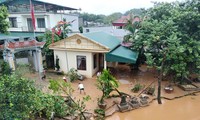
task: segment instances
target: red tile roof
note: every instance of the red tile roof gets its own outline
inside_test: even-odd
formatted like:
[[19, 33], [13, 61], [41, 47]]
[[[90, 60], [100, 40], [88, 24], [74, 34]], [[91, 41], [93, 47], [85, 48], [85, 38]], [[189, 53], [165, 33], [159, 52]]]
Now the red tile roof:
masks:
[[[112, 21], [113, 26], [123, 26], [127, 23], [127, 19], [128, 20], [132, 17], [129, 15], [127, 16], [123, 16], [119, 19], [114, 21], [113, 23]], [[134, 16], [136, 17], [133, 17], [132, 23], [141, 21], [139, 17], [138, 16]]]
[[[31, 47], [38, 46], [42, 47], [45, 43], [46, 42], [38, 42], [35, 40], [29, 40], [31, 41], [26, 41], [12, 42], [8, 43], [8, 48], [13, 49], [22, 48]], [[4, 49], [4, 44], [2, 45], [0, 45], [0, 49]]]

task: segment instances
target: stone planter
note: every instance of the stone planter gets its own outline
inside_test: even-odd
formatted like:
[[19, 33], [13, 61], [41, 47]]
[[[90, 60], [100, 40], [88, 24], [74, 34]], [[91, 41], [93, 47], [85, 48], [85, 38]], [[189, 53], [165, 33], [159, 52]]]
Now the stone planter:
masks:
[[98, 104], [99, 108], [104, 109], [106, 108], [107, 104], [106, 102], [100, 103], [99, 101]]

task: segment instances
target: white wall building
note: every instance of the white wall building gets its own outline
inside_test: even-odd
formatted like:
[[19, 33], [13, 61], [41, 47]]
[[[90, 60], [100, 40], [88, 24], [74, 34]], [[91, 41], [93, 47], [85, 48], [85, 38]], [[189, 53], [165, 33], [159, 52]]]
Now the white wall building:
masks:
[[[53, 4], [40, 1], [36, 0], [32, 0], [32, 5], [34, 5], [35, 23], [36, 28], [35, 32], [44, 32], [47, 30], [49, 30], [54, 27], [57, 23], [65, 18], [67, 22], [69, 22], [74, 21], [70, 24], [72, 25], [71, 28], [73, 32], [77, 32], [79, 31], [78, 26], [79, 28], [78, 15], [76, 14], [71, 14], [71, 11], [75, 11], [78, 9], [62, 6]], [[11, 1], [6, 1], [0, 2], [0, 5], [3, 4], [7, 6], [9, 13], [8, 21], [10, 22], [10, 26], [9, 31], [14, 32], [29, 32], [33, 31], [32, 18], [31, 19], [30, 5], [30, 1], [28, 0], [13, 0]]]
[[59, 59], [60, 71], [67, 73], [71, 68], [75, 68], [81, 74], [89, 78], [90, 78], [96, 73], [100, 70], [105, 69], [108, 67], [116, 67], [118, 62], [129, 63], [135, 63], [137, 59], [138, 55], [138, 53], [120, 45], [121, 41], [116, 37], [112, 35], [108, 34], [104, 32], [90, 32], [92, 33], [78, 34], [74, 34], [64, 39], [53, 44], [51, 44], [50, 49], [53, 49], [55, 62], [57, 58]]

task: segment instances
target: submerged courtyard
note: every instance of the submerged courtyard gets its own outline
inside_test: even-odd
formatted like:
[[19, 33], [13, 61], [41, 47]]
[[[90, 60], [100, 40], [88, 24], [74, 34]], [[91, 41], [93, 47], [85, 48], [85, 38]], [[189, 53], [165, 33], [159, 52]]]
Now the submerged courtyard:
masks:
[[[162, 81], [162, 89], [161, 93], [162, 99], [162, 104], [158, 104], [156, 99], [157, 95], [157, 73], [155, 69], [147, 69], [146, 65], [142, 65], [138, 70], [132, 70], [126, 65], [119, 65], [119, 66], [110, 70], [112, 75], [116, 78], [119, 84], [118, 90], [129, 95], [133, 96], [138, 97], [142, 95], [144, 96], [148, 96], [148, 105], [143, 107], [143, 106], [136, 109], [120, 112], [116, 105], [120, 103], [121, 99], [120, 97], [113, 97], [105, 99], [107, 106], [105, 110], [106, 119], [111, 120], [130, 120], [133, 118], [136, 120], [146, 120], [147, 118], [156, 119], [162, 119], [166, 118], [167, 119], [171, 118], [173, 120], [177, 119], [188, 120], [189, 117], [195, 120], [199, 118], [198, 112], [198, 107], [197, 107], [200, 103], [198, 100], [200, 96], [199, 95], [200, 90], [190, 91], [185, 91], [179, 87], [168, 80]], [[102, 96], [102, 92], [96, 88], [97, 81], [97, 77], [96, 75], [91, 78], [87, 78], [82, 81], [76, 80], [71, 83], [72, 87], [74, 90], [72, 97], [76, 100], [81, 99], [87, 95], [88, 95], [92, 98], [86, 104], [86, 108], [88, 113], [92, 113], [95, 117], [94, 109], [98, 108], [97, 100]], [[46, 79], [42, 80], [36, 79], [39, 78], [37, 74], [32, 74], [26, 75], [30, 78], [36, 80], [36, 84], [43, 92], [52, 94], [52, 91], [48, 89], [49, 84], [49, 80], [63, 81], [63, 75], [58, 75], [51, 71], [53, 70], [47, 70], [47, 75]], [[133, 86], [138, 83], [145, 86], [145, 87], [136, 93], [131, 91]], [[155, 91], [153, 95], [149, 95], [145, 94], [144, 89], [149, 86], [155, 87]], [[78, 84], [81, 83], [84, 85], [86, 94], [80, 94], [80, 91], [78, 89]], [[165, 87], [170, 84], [173, 86], [173, 91], [169, 93], [164, 90]], [[117, 96], [117, 92], [112, 92], [109, 96]], [[200, 87], [200, 83], [194, 83], [195, 85]], [[61, 95], [64, 97], [67, 95], [63, 94]], [[125, 99], [128, 101], [130, 98]]]

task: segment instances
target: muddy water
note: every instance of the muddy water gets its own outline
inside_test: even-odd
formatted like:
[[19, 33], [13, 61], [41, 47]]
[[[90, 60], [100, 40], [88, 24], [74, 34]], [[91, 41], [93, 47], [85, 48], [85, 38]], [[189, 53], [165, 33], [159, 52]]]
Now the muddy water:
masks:
[[191, 96], [183, 97], [178, 99], [172, 100], [162, 100], [163, 104], [159, 105], [158, 103], [157, 105], [157, 101], [155, 101], [148, 106], [144, 108], [142, 108], [123, 113], [116, 113], [110, 117], [109, 117], [105, 120], [200, 120], [200, 94], [196, 95], [198, 96]]
[[[116, 113], [110, 117], [106, 118], [106, 120], [200, 120], [200, 93], [196, 95], [198, 96], [193, 96], [183, 97], [178, 99], [172, 100], [162, 100], [163, 104], [158, 106], [157, 101], [155, 101], [148, 106], [143, 108], [141, 108], [127, 112], [123, 113]], [[147, 71], [147, 69], [144, 65], [140, 69], [140, 71], [136, 71], [132, 72], [126, 68], [125, 67], [119, 68], [116, 69], [113, 73], [119, 82], [120, 85], [118, 89], [119, 90], [133, 96], [139, 94], [131, 92], [131, 88], [132, 88], [134, 84], [138, 82], [147, 86], [152, 82], [157, 80], [156, 75], [156, 73], [152, 70], [151, 69]], [[80, 82], [84, 84], [86, 95], [92, 96], [91, 97], [92, 99], [88, 102], [86, 102], [86, 107], [89, 112], [93, 112], [98, 106], [97, 105], [97, 99], [101, 97], [102, 96], [102, 92], [96, 88], [96, 77], [95, 77], [91, 79], [86, 79]], [[167, 94], [162, 88], [162, 96], [168, 97], [169, 98], [173, 98], [177, 96], [181, 96], [187, 93], [179, 88], [178, 87], [174, 87], [174, 92], [171, 94]], [[73, 94], [76, 100], [81, 99], [85, 96], [85, 94], [80, 94], [80, 92], [77, 88], [78, 85], [80, 81], [73, 81], [72, 86], [75, 90]], [[60, 76], [48, 74], [46, 80], [38, 82], [40, 83], [38, 84], [46, 85], [44, 91], [48, 92], [48, 79], [58, 79], [62, 80], [62, 76]], [[165, 86], [165, 82], [163, 80], [162, 85]], [[158, 85], [156, 83], [155, 81], [154, 85]], [[112, 103], [112, 100], [109, 102]], [[36, 76], [32, 76], [33, 78]]]

